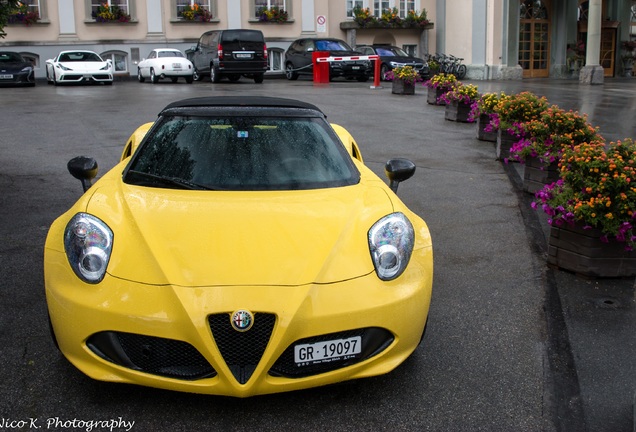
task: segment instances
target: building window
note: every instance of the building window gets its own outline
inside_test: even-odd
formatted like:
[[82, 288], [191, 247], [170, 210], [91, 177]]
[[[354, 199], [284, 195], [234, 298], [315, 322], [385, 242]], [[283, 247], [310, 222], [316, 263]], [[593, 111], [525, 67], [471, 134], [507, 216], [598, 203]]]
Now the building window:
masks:
[[39, 57], [37, 54], [21, 52], [20, 54], [26, 61], [31, 63], [32, 64], [34, 68], [38, 68], [40, 63], [39, 61]]
[[212, 18], [216, 18], [216, 8], [215, 6], [216, 2], [212, 0], [176, 0], [176, 18], [184, 20], [197, 20], [196, 17], [192, 18], [185, 18], [183, 14], [185, 10], [186, 11], [201, 10], [207, 11], [212, 14]]
[[378, 18], [381, 17], [382, 13], [387, 10], [391, 10], [391, 1], [389, 0], [375, 0], [374, 3], [374, 16]]
[[[136, 11], [135, 4], [135, 0], [84, 0], [86, 13], [85, 19], [88, 21], [95, 21], [101, 12], [101, 21], [121, 21], [134, 20], [136, 19], [135, 15]], [[109, 9], [107, 11], [103, 10], [105, 6]]]
[[418, 12], [418, 5], [416, 0], [400, 0], [400, 2], [399, 13], [401, 18], [405, 18], [408, 12], [411, 11]]
[[354, 12], [353, 12], [355, 8], [365, 8], [367, 7], [366, 2], [365, 0], [346, 0], [346, 14], [347, 18], [354, 18]]
[[126, 0], [107, 0], [101, 1], [91, 0], [91, 16], [96, 17], [100, 10], [100, 7], [108, 6], [112, 14], [117, 8], [123, 14], [130, 15], [128, 1]]
[[128, 71], [127, 60], [127, 55], [125, 52], [117, 51], [110, 51], [101, 54], [101, 57], [105, 60], [111, 59], [113, 67], [115, 73], [123, 73]]
[[416, 56], [417, 49], [417, 45], [405, 44], [403, 45], [402, 46], [403, 49], [408, 55], [412, 56]]
[[23, 5], [27, 6], [28, 12], [33, 12], [37, 13], [38, 17], [38, 18], [42, 19], [40, 4], [40, 0], [30, 0], [22, 2]]
[[269, 67], [268, 72], [283, 72], [283, 65], [284, 51], [281, 49], [274, 48], [272, 49], [268, 49], [268, 57]]
[[286, 11], [288, 14], [288, 16], [291, 16], [291, 0], [254, 0], [253, 5], [253, 16], [256, 18], [260, 18], [262, 11], [266, 9], [271, 10], [272, 8], [276, 8], [282, 11]]

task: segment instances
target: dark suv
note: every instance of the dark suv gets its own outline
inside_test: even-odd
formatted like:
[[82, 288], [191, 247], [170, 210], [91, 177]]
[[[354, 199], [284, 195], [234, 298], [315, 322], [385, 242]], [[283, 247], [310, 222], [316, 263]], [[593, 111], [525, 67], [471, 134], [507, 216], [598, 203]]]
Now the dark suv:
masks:
[[267, 49], [263, 33], [259, 30], [231, 29], [208, 31], [201, 36], [196, 46], [187, 53], [194, 66], [194, 80], [201, 80], [203, 76], [210, 76], [211, 81], [215, 83], [220, 81], [222, 77], [226, 77], [231, 81], [238, 81], [242, 75], [248, 77], [253, 78], [256, 83], [263, 83], [264, 74], [268, 69]]
[[[347, 43], [339, 39], [327, 38], [303, 38], [293, 42], [287, 50], [285, 54], [285, 70], [287, 79], [292, 80], [296, 80], [300, 74], [313, 74], [313, 52], [317, 51], [328, 52], [330, 56], [340, 57], [351, 56], [360, 56], [361, 53], [352, 49]], [[366, 60], [344, 61], [334, 61], [329, 63], [330, 69], [330, 79], [337, 77], [354, 78], [362, 82], [367, 81], [373, 73], [373, 69], [370, 61]]]

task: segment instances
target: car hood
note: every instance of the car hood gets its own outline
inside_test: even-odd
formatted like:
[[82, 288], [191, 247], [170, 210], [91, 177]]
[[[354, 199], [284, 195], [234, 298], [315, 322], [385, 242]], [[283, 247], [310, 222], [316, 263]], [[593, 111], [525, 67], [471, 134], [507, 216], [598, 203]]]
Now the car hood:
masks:
[[329, 283], [358, 277], [374, 271], [367, 242], [367, 232], [376, 221], [393, 211], [393, 205], [380, 179], [348, 187], [302, 191], [250, 192], [206, 191], [180, 191], [127, 185], [119, 181], [97, 188], [86, 210], [106, 222], [114, 233], [113, 250], [107, 272], [115, 277], [148, 284], [171, 284], [183, 286], [254, 285], [299, 285], [313, 283]]
[[29, 63], [25, 62], [4, 62], [0, 63], [0, 71], [6, 70], [7, 71], [19, 71], [25, 68], [25, 67], [29, 67], [33, 66]]
[[384, 60], [390, 62], [394, 62], [406, 64], [413, 64], [417, 63], [422, 64], [424, 63], [423, 59], [409, 57], [399, 56], [392, 56], [390, 57], [383, 57]]
[[103, 67], [108, 63], [105, 62], [60, 62], [58, 63], [72, 70], [77, 71], [91, 71], [98, 70]]

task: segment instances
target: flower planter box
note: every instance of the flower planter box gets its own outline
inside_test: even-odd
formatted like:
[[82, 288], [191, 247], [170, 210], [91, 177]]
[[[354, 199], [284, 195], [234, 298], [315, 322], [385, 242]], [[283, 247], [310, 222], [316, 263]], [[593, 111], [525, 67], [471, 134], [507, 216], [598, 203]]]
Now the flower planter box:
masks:
[[415, 82], [411, 82], [405, 81], [401, 79], [394, 79], [392, 82], [392, 94], [409, 95], [415, 95]]
[[584, 277], [630, 277], [636, 275], [636, 251], [625, 251], [625, 244], [612, 238], [606, 243], [600, 240], [602, 235], [599, 229], [583, 229], [582, 223], [570, 224], [564, 223], [561, 227], [552, 226], [550, 232], [547, 261], [548, 265], [573, 272]]
[[524, 173], [523, 190], [533, 194], [542, 189], [546, 185], [556, 182], [559, 178], [558, 162], [553, 162], [547, 167], [542, 164], [538, 157], [530, 157], [525, 160]]
[[505, 131], [499, 129], [497, 133], [496, 146], [496, 160], [505, 160], [514, 162], [515, 160], [510, 158], [510, 149], [519, 139], [516, 135], [512, 135]]
[[447, 120], [459, 122], [469, 122], [469, 118], [471, 110], [471, 105], [463, 102], [453, 101], [450, 103], [446, 104], [445, 111], [445, 119]]
[[442, 100], [439, 100], [440, 95], [441, 96], [449, 90], [442, 88], [433, 88], [429, 87], [428, 90], [427, 98], [427, 102], [428, 104], [437, 105], [443, 105], [447, 104]]
[[480, 114], [476, 120], [477, 130], [477, 139], [484, 141], [495, 142], [497, 141], [497, 131], [492, 131], [488, 132], [484, 130], [490, 123], [490, 118], [489, 114]]

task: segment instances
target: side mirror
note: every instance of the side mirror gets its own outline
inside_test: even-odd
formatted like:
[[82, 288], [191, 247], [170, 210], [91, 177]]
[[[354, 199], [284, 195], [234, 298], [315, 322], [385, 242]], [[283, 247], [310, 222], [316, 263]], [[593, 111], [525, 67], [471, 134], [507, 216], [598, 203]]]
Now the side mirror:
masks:
[[72, 176], [81, 181], [85, 193], [92, 185], [92, 180], [96, 177], [98, 170], [97, 162], [92, 158], [83, 156], [79, 156], [70, 160], [67, 165], [69, 171]]
[[412, 177], [415, 172], [416, 168], [415, 164], [411, 161], [407, 159], [395, 158], [397, 159], [390, 159], [385, 165], [385, 172], [390, 182], [390, 188], [396, 193], [400, 182], [407, 180]]

